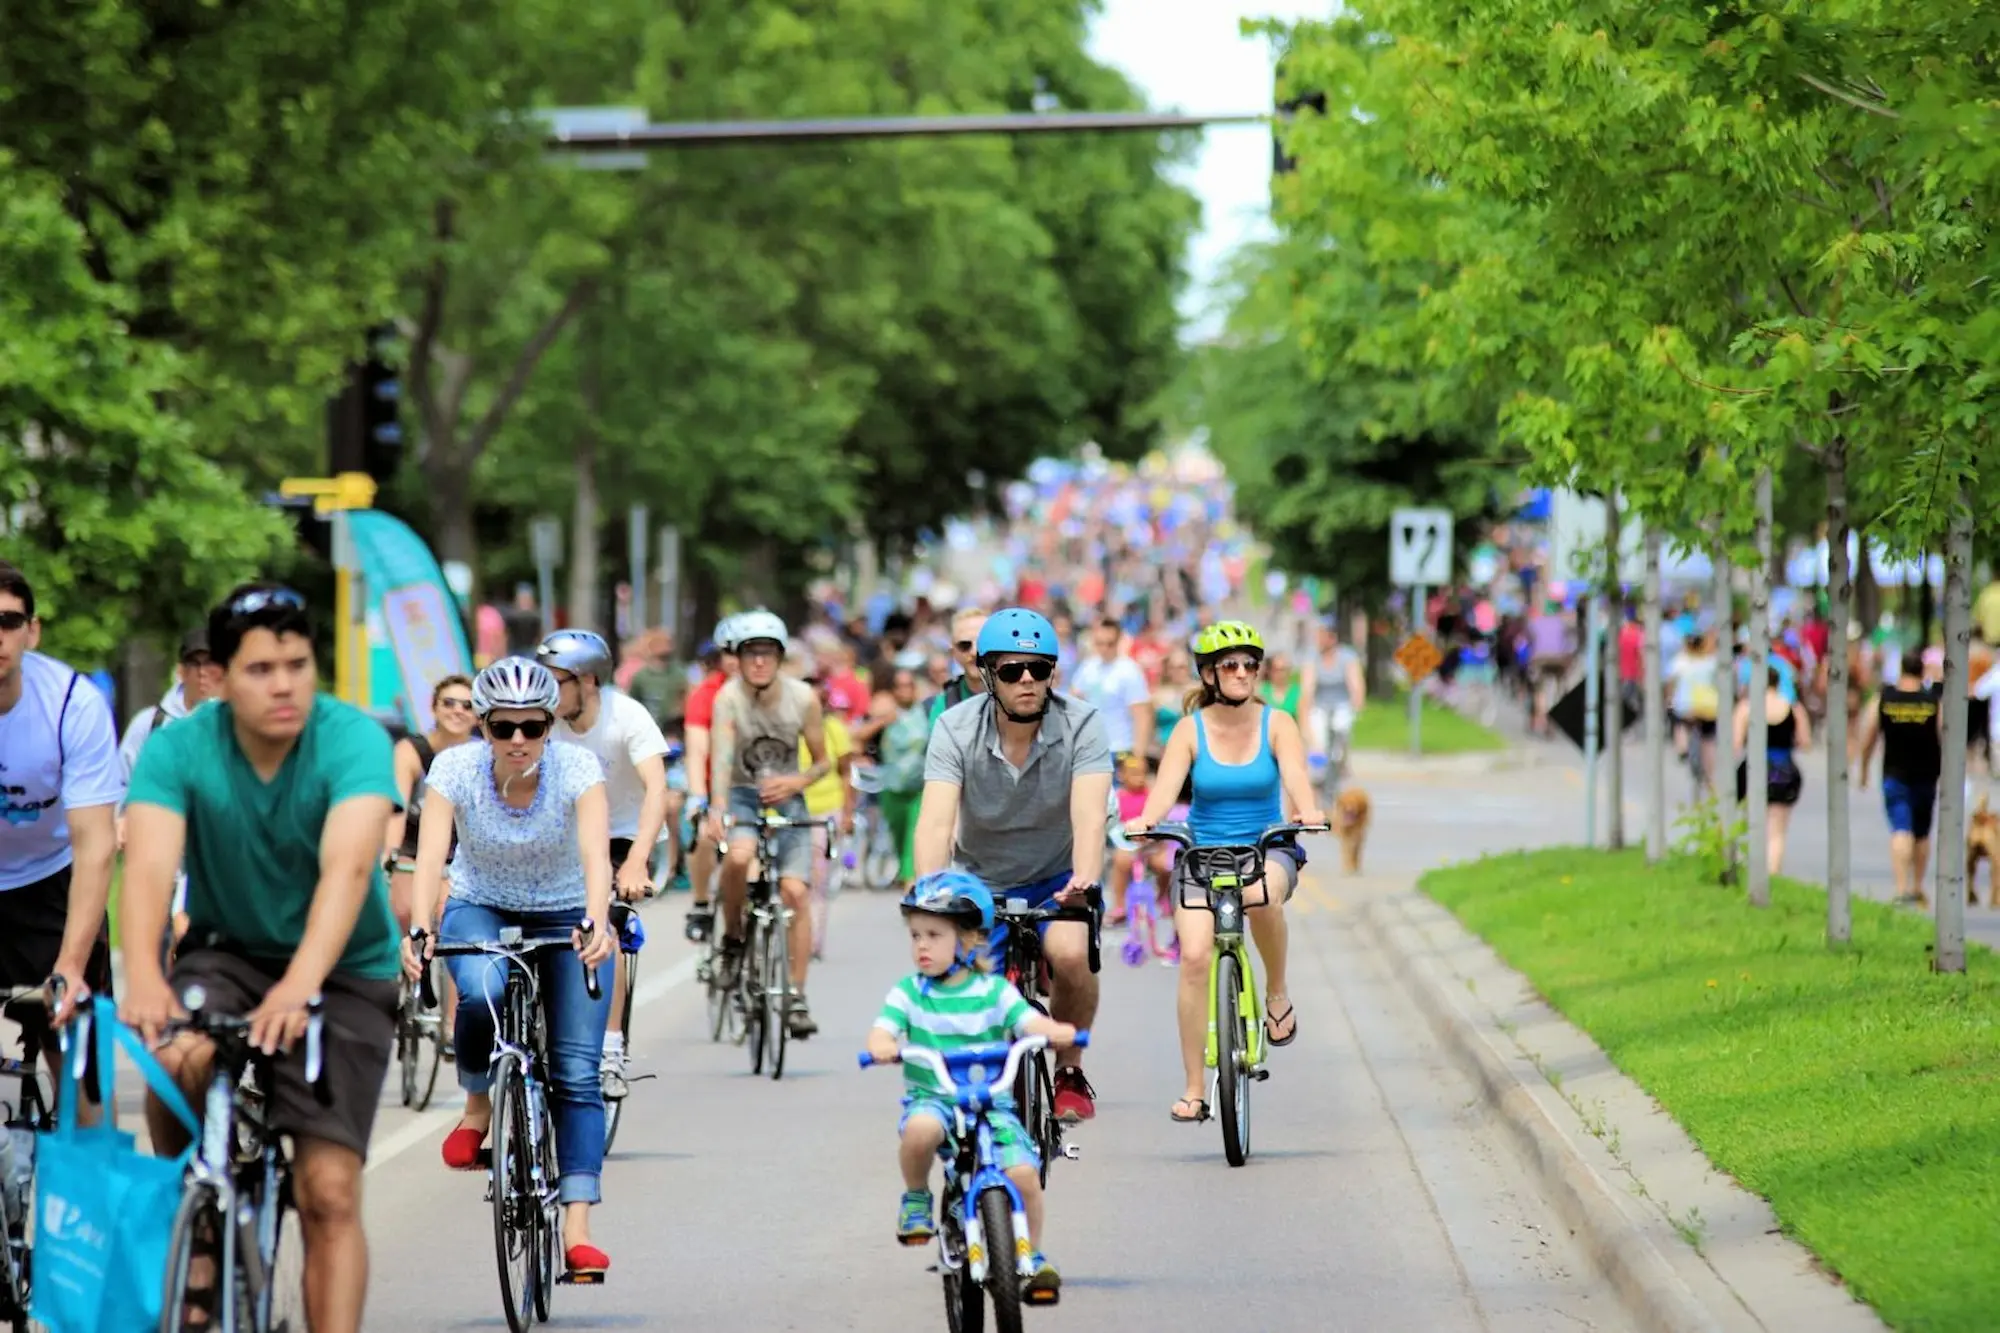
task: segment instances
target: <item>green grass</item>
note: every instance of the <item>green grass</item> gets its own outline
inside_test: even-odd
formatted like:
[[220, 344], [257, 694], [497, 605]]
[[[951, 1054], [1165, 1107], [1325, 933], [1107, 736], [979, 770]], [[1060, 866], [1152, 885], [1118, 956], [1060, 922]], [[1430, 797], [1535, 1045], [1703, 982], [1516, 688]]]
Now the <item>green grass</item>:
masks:
[[1930, 922], [1881, 904], [1855, 900], [1852, 945], [1832, 953], [1824, 943], [1824, 894], [1792, 881], [1776, 880], [1769, 910], [1751, 909], [1738, 892], [1706, 883], [1685, 859], [1647, 868], [1641, 854], [1561, 849], [1501, 856], [1432, 872], [1420, 886], [1484, 938], [1670, 1113], [1717, 1166], [1769, 1201], [1783, 1225], [1898, 1330], [1992, 1330], [2000, 1322], [2000, 959], [1975, 945], [1964, 976], [1938, 976], [1929, 969]]
[[[1506, 740], [1494, 731], [1427, 697], [1422, 700], [1421, 745], [1424, 754], [1443, 755], [1494, 752], [1506, 749]], [[1350, 745], [1356, 750], [1408, 752], [1409, 738], [1407, 694], [1399, 690], [1391, 697], [1372, 695], [1355, 722]]]

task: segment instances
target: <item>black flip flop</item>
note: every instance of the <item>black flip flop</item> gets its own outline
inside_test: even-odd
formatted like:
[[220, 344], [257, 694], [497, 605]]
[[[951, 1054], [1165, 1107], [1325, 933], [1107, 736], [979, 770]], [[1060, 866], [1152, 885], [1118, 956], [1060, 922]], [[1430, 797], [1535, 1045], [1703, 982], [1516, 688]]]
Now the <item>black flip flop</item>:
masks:
[[[1295, 1015], [1295, 1006], [1288, 1003], [1285, 1013], [1278, 1015], [1267, 1015], [1265, 1021], [1267, 1039], [1273, 1047], [1282, 1047], [1291, 1044], [1298, 1036], [1298, 1026]], [[1282, 1040], [1270, 1034], [1274, 1028], [1288, 1019], [1293, 1020], [1292, 1030]]]
[[1182, 1115], [1170, 1108], [1170, 1118], [1177, 1123], [1201, 1123], [1209, 1118], [1208, 1102], [1199, 1098], [1183, 1098], [1177, 1100], [1176, 1105], [1189, 1104], [1198, 1109], [1194, 1115]]

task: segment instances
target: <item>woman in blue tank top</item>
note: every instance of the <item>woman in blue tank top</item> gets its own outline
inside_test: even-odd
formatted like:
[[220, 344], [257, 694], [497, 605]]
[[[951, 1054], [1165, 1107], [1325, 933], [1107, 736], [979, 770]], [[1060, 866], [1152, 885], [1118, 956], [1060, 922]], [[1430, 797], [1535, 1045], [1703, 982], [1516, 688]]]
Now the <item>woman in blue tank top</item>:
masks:
[[[1299, 726], [1291, 716], [1257, 699], [1258, 675], [1266, 651], [1259, 632], [1244, 623], [1225, 621], [1202, 630], [1193, 644], [1198, 686], [1188, 694], [1185, 716], [1170, 733], [1145, 809], [1125, 826], [1128, 833], [1144, 832], [1164, 817], [1188, 782], [1192, 790], [1188, 821], [1199, 845], [1254, 843], [1271, 825], [1283, 822], [1287, 797], [1299, 823], [1321, 823]], [[1178, 882], [1174, 888], [1181, 951], [1177, 1011], [1187, 1090], [1170, 1111], [1176, 1121], [1195, 1122], [1205, 1116], [1204, 1055], [1208, 971], [1213, 947], [1214, 919], [1208, 911], [1178, 907], [1186, 887]], [[1252, 935], [1265, 971], [1267, 1034], [1273, 1046], [1288, 1045], [1297, 1035], [1297, 1019], [1286, 990], [1287, 929], [1283, 908], [1295, 887], [1305, 854], [1296, 846], [1272, 848], [1267, 857], [1263, 904], [1246, 903]]]

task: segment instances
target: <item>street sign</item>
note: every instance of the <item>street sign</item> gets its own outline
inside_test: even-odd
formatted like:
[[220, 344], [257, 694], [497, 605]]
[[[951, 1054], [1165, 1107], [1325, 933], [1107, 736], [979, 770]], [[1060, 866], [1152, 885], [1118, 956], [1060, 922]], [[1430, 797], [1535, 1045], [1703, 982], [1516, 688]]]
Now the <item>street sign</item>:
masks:
[[1442, 654], [1426, 635], [1419, 633], [1413, 635], [1398, 648], [1393, 659], [1404, 669], [1413, 685], [1431, 675], [1442, 662]]
[[563, 537], [563, 528], [560, 518], [544, 515], [533, 518], [530, 528], [532, 555], [538, 565], [554, 566], [562, 563], [561, 549]]
[[[1579, 681], [1549, 709], [1549, 720], [1581, 750], [1585, 746], [1586, 696], [1587, 682]], [[1600, 691], [1599, 704], [1599, 745], [1605, 746], [1609, 738], [1610, 717], [1606, 699]], [[1621, 735], [1639, 721], [1641, 714], [1629, 701], [1621, 701]]]
[[1449, 583], [1452, 566], [1452, 540], [1453, 516], [1449, 510], [1435, 508], [1407, 508], [1394, 511], [1390, 527], [1390, 576], [1392, 585], [1403, 587], [1440, 587]]

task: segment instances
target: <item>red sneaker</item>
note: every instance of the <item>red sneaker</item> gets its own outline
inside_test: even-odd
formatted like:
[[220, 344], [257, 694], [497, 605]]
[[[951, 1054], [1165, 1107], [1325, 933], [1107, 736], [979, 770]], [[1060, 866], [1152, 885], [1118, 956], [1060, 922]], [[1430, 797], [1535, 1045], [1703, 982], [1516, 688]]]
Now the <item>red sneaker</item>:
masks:
[[472, 1170], [479, 1166], [482, 1147], [487, 1131], [461, 1124], [448, 1134], [442, 1144], [442, 1156], [446, 1167], [455, 1170]]
[[1095, 1093], [1079, 1067], [1059, 1067], [1053, 1074], [1053, 1108], [1057, 1118], [1067, 1124], [1073, 1124], [1093, 1119], [1095, 1115]]

